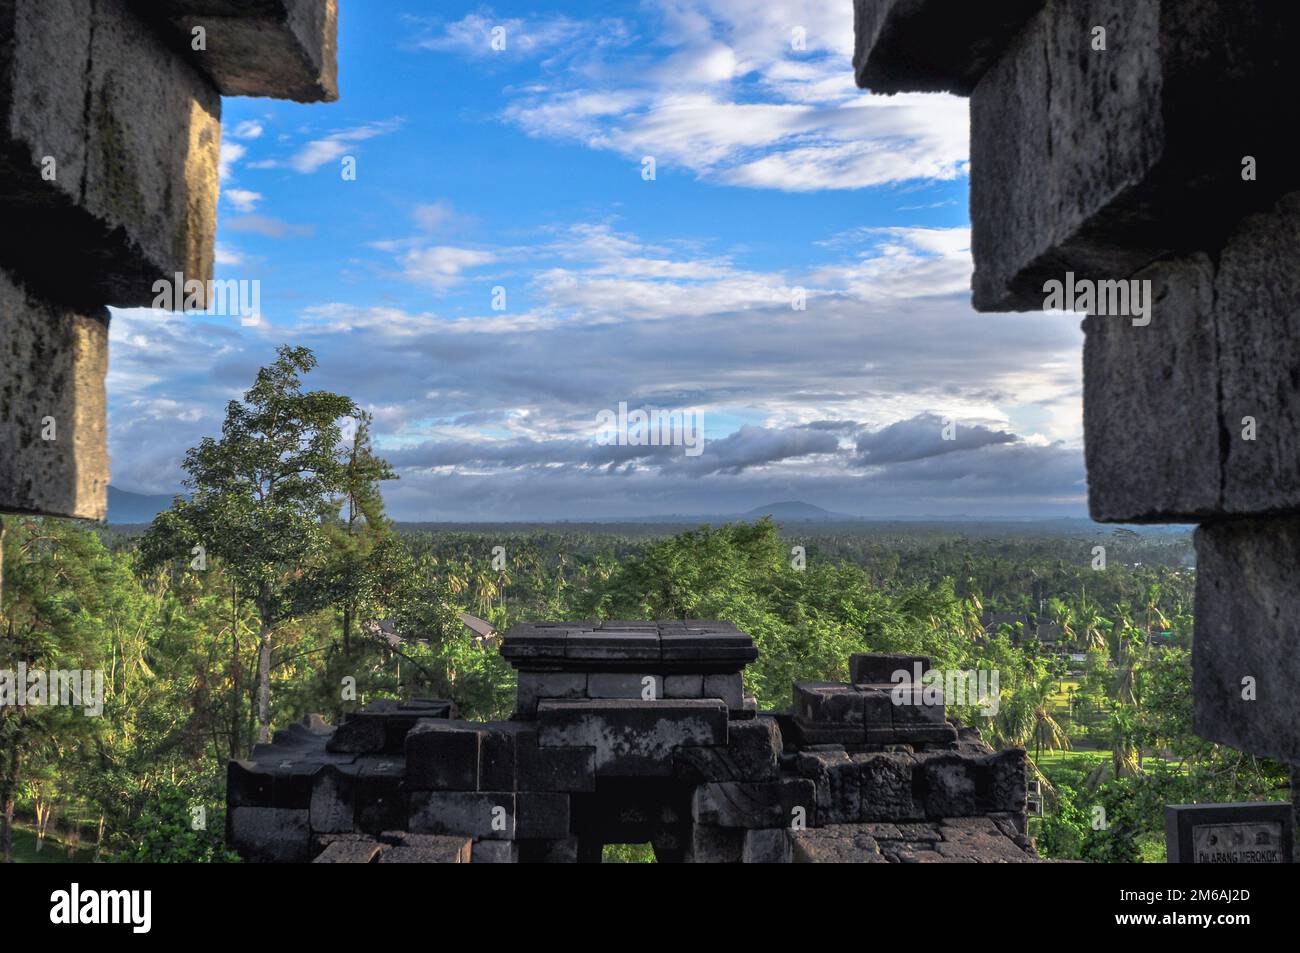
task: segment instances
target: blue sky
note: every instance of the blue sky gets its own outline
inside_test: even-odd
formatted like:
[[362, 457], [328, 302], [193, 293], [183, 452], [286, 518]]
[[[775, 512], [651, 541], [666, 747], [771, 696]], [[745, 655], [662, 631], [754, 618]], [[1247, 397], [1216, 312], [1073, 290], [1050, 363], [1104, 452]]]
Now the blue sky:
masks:
[[[314, 107], [246, 98], [226, 100], [217, 277], [261, 281], [262, 323], [248, 328], [232, 317], [116, 311], [112, 331], [110, 438], [115, 486], [138, 492], [175, 492], [185, 449], [218, 430], [226, 401], [239, 396], [281, 342], [312, 346], [321, 361], [311, 385], [348, 393], [375, 416], [379, 447], [403, 476], [385, 492], [392, 514], [406, 520], [578, 519], [595, 516], [728, 513], [792, 498], [859, 515], [1083, 515], [1079, 318], [1071, 315], [975, 315], [969, 306], [967, 103], [949, 96], [873, 97], [852, 86], [852, 0], [648, 0], [638, 3], [341, 2], [341, 101]], [[697, 458], [676, 447], [605, 447], [596, 440], [596, 415], [620, 404], [702, 412], [707, 446]], [[957, 440], [942, 440], [944, 419], [956, 421]], [[800, 288], [807, 308], [791, 307]]]

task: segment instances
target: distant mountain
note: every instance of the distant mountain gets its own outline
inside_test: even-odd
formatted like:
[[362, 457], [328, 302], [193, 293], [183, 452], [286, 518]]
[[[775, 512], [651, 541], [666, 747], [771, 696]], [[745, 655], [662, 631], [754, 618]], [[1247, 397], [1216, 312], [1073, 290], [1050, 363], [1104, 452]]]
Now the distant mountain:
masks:
[[108, 511], [107, 522], [116, 525], [126, 525], [150, 523], [158, 513], [170, 508], [174, 497], [170, 495], [144, 495], [121, 490], [110, 485], [108, 489]]
[[802, 522], [837, 522], [858, 520], [859, 517], [846, 514], [832, 512], [815, 505], [798, 501], [786, 501], [758, 507], [736, 517], [745, 520], [755, 520], [770, 516], [779, 521]]

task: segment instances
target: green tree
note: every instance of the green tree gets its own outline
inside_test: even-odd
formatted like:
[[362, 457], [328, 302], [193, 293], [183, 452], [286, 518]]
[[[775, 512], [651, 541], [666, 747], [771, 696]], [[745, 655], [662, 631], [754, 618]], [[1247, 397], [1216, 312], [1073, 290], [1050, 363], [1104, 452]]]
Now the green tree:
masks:
[[288, 620], [325, 607], [332, 593], [324, 570], [330, 546], [326, 525], [347, 489], [346, 461], [341, 445], [340, 421], [358, 414], [350, 398], [323, 391], [303, 392], [301, 377], [316, 368], [317, 361], [310, 349], [282, 346], [274, 363], [262, 369], [244, 399], [229, 403], [220, 439], [207, 438], [188, 452], [184, 463], [191, 499], [177, 499], [170, 510], [157, 516], [142, 544], [147, 564], [156, 565], [183, 556], [192, 556], [191, 568], [199, 568], [208, 557], [216, 556], [254, 606], [259, 621], [257, 722], [259, 741], [270, 741], [272, 645], [277, 628]]

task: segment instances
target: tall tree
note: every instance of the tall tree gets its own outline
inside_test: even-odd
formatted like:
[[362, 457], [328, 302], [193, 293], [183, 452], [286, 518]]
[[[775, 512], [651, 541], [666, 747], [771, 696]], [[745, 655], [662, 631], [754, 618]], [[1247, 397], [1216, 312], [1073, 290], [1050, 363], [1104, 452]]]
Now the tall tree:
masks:
[[392, 578], [391, 569], [397, 565], [396, 551], [401, 546], [395, 538], [391, 521], [385, 515], [379, 483], [397, 479], [396, 473], [388, 463], [375, 455], [371, 440], [372, 416], [358, 410], [343, 463], [340, 514], [329, 528], [332, 550], [328, 572], [332, 603], [340, 614], [344, 655], [350, 654], [353, 633], [360, 614], [375, 609], [376, 599], [398, 581]]
[[269, 741], [272, 637], [281, 623], [328, 605], [330, 589], [322, 575], [329, 549], [328, 523], [346, 489], [347, 477], [340, 422], [359, 413], [351, 398], [323, 391], [304, 392], [300, 378], [317, 367], [316, 357], [308, 348], [281, 346], [275, 362], [259, 371], [255, 383], [242, 400], [229, 403], [220, 439], [207, 438], [188, 452], [184, 463], [191, 499], [177, 499], [171, 509], [157, 516], [141, 546], [147, 563], [156, 565], [183, 556], [195, 570], [205, 569], [207, 559], [216, 557], [254, 607], [259, 621], [257, 722], [260, 742]]

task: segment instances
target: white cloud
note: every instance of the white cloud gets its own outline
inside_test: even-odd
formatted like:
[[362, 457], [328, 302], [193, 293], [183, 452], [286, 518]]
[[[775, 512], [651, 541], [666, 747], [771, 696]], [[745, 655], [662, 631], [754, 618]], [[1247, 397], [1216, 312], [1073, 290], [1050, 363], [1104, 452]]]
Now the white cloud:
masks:
[[254, 120], [245, 120], [237, 125], [231, 134], [236, 138], [247, 140], [255, 140], [261, 137], [264, 132], [264, 128], [261, 122]]
[[485, 251], [447, 246], [436, 246], [413, 249], [401, 256], [400, 261], [405, 279], [441, 291], [446, 290], [459, 283], [465, 271], [493, 262], [496, 258], [495, 254]]
[[[588, 47], [567, 57], [558, 51], [540, 83], [515, 86], [502, 116], [534, 136], [577, 141], [593, 149], [613, 151], [634, 160], [654, 155], [661, 170], [676, 168], [730, 185], [797, 192], [862, 188], [918, 180], [950, 180], [966, 174], [969, 126], [966, 101], [946, 96], [872, 97], [854, 87], [852, 65], [852, 3], [848, 0], [786, 0], [758, 5], [738, 0], [658, 0], [644, 25], [656, 57], [643, 64], [621, 51], [617, 62]], [[450, 32], [437, 41], [440, 49], [481, 53], [480, 34], [487, 20], [468, 17], [455, 43]], [[794, 47], [795, 30], [806, 39], [802, 50]]]
[[234, 166], [246, 155], [247, 151], [245, 147], [236, 143], [223, 141], [220, 148], [219, 167], [219, 180], [224, 183], [232, 178]]
[[264, 197], [261, 193], [243, 189], [226, 189], [223, 194], [239, 213], [252, 213]]
[[402, 125], [402, 119], [391, 119], [337, 131], [325, 137], [308, 142], [289, 161], [290, 167], [299, 173], [306, 174], [314, 173], [324, 166], [341, 159], [353, 151], [362, 142], [392, 133]]

